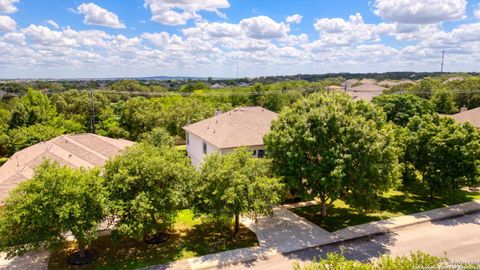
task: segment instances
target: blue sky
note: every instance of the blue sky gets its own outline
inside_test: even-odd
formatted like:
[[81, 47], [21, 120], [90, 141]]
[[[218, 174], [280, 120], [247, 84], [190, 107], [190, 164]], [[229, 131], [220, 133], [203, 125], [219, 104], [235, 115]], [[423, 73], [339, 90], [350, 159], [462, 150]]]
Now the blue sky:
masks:
[[173, 75], [228, 77], [236, 77], [236, 61], [240, 66], [240, 76], [256, 76], [306, 73], [412, 71], [438, 71], [441, 50], [447, 51], [446, 71], [480, 71], [480, 0], [372, 0], [368, 1], [348, 0], [327, 1], [323, 0], [128, 0], [121, 1], [107, 0], [78, 1], [58, 0], [0, 0], [0, 78], [65, 78]]

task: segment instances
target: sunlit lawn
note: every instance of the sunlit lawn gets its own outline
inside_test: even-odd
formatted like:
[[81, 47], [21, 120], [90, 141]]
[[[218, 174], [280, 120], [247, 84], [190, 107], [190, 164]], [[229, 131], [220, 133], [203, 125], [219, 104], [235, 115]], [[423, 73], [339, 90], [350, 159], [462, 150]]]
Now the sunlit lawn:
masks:
[[320, 206], [310, 206], [297, 208], [290, 210], [305, 218], [331, 232], [336, 231], [351, 226], [390, 218], [444, 207], [469, 201], [476, 199], [480, 199], [480, 192], [473, 192], [459, 191], [443, 197], [437, 198], [433, 201], [430, 201], [427, 195], [420, 195], [396, 191], [390, 191], [382, 196], [380, 203], [380, 210], [368, 213], [357, 211], [347, 206], [344, 202], [339, 200], [334, 203], [334, 208], [329, 210], [328, 217], [322, 218], [320, 214], [321, 210]]
[[181, 212], [177, 218], [174, 230], [169, 241], [165, 243], [156, 245], [150, 245], [140, 241], [130, 240], [126, 240], [115, 242], [109, 237], [101, 237], [92, 243], [91, 248], [95, 249], [98, 253], [99, 257], [97, 261], [87, 266], [80, 267], [68, 265], [67, 260], [69, 254], [74, 250], [73, 246], [66, 247], [62, 250], [52, 254], [49, 263], [49, 269], [133, 269], [158, 264], [167, 263], [172, 261], [224, 251], [238, 248], [255, 246], [259, 244], [254, 233], [243, 227], [236, 240], [232, 236], [232, 229], [227, 226], [216, 224], [199, 219], [194, 218], [191, 211], [186, 210]]

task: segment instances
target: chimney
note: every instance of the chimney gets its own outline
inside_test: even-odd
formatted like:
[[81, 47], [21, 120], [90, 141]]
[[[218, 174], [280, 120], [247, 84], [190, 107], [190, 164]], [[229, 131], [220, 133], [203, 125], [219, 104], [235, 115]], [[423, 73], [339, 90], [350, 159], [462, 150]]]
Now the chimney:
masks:
[[222, 111], [218, 109], [215, 111], [215, 116], [218, 116], [222, 114]]
[[460, 112], [464, 112], [468, 110], [469, 109], [465, 106], [462, 106], [460, 110]]

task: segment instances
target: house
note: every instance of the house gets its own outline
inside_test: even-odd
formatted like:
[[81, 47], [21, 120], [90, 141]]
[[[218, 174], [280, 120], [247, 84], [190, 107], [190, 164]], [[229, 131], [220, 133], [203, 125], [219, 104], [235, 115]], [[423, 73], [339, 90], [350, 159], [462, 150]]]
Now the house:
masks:
[[358, 83], [359, 81], [355, 79], [351, 79], [347, 80], [341, 84], [342, 87], [348, 90], [349, 89], [354, 85]]
[[455, 120], [460, 123], [463, 123], [468, 122], [477, 128], [480, 128], [480, 107], [477, 108], [469, 110], [466, 110], [461, 112], [450, 116], [451, 117]]
[[363, 79], [358, 83], [363, 84], [375, 84], [378, 82], [374, 79], [369, 79], [365, 78]]
[[106, 161], [116, 156], [125, 148], [134, 144], [133, 142], [120, 139], [114, 139], [93, 134], [80, 134], [78, 135], [66, 135], [54, 138], [46, 142], [39, 143], [24, 149], [16, 153], [4, 164], [0, 168], [0, 202], [3, 202], [8, 196], [9, 192], [17, 186], [21, 182], [31, 178], [34, 174], [34, 169], [46, 159], [74, 168], [86, 168], [99, 167], [104, 165]]
[[211, 84], [210, 89], [222, 89], [226, 88], [226, 86], [222, 84], [216, 83], [212, 85]]
[[343, 91], [344, 89], [344, 87], [336, 85], [330, 85], [324, 88], [327, 90], [330, 91]]
[[254, 157], [262, 158], [265, 154], [265, 150], [263, 141], [263, 137], [270, 129], [272, 121], [278, 118], [278, 114], [261, 107], [244, 107], [223, 113], [219, 113], [215, 116], [193, 124], [184, 127], [186, 134], [187, 152], [194, 166], [198, 168], [203, 162], [206, 155], [215, 152], [219, 152], [223, 154], [230, 152], [239, 147], [246, 147], [251, 150]]
[[375, 97], [381, 95], [386, 88], [378, 85], [372, 84], [363, 84], [358, 86], [352, 87], [346, 91], [347, 94], [351, 96], [354, 100], [359, 100], [370, 101]]
[[8, 93], [2, 90], [0, 90], [0, 100], [4, 98], [7, 94]]

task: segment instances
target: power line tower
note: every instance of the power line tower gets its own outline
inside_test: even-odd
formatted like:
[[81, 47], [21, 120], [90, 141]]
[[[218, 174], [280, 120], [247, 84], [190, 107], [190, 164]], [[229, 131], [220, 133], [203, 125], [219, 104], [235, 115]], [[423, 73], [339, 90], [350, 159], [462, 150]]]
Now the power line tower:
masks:
[[441, 69], [441, 73], [443, 73], [444, 67], [445, 52], [446, 51], [442, 51], [442, 56]]
[[95, 114], [94, 97], [93, 90], [90, 90], [89, 97], [90, 95], [90, 105], [91, 109], [90, 120], [90, 129], [91, 133], [95, 134], [96, 133], [95, 124]]

